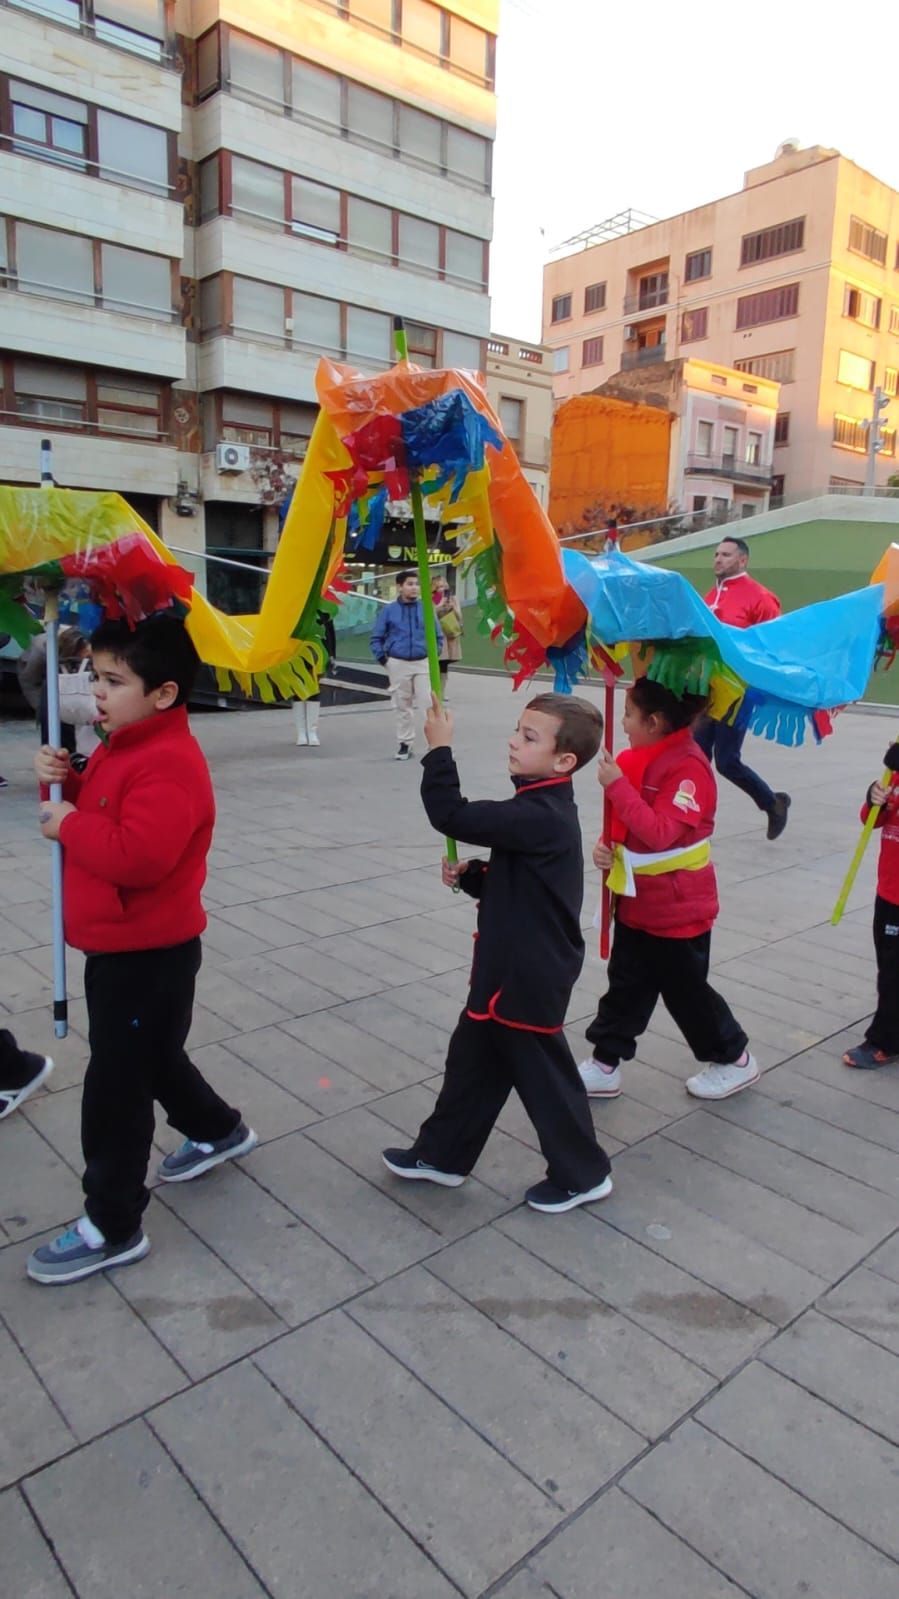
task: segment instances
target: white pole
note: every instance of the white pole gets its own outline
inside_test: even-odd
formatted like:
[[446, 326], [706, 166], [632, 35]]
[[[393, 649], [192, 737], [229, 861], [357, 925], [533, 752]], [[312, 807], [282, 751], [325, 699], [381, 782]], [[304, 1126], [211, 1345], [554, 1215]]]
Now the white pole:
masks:
[[[67, 1036], [68, 1024], [66, 965], [63, 914], [63, 864], [62, 847], [58, 839], [51, 843], [51, 879], [53, 970], [53, 1015], [55, 1036], [60, 1039]], [[59, 616], [58, 595], [56, 591], [45, 591], [46, 673], [48, 739], [53, 748], [59, 748], [61, 739], [58, 636]], [[53, 487], [50, 440], [41, 440], [41, 489]], [[62, 784], [54, 783], [50, 789], [51, 802], [62, 801]]]

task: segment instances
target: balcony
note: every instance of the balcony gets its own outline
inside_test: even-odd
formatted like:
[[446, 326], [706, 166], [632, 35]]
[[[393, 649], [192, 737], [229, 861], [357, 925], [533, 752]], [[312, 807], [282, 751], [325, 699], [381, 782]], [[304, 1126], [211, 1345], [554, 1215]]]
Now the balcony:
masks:
[[665, 286], [649, 290], [645, 290], [633, 295], [626, 296], [623, 303], [624, 315], [633, 316], [667, 306], [669, 302], [669, 288]]
[[709, 477], [718, 477], [734, 482], [746, 482], [762, 487], [770, 486], [773, 474], [772, 466], [742, 460], [732, 454], [722, 454], [706, 455], [696, 452], [687, 454], [686, 473], [697, 473]]
[[621, 358], [621, 371], [627, 371], [646, 366], [655, 365], [665, 362], [667, 358], [666, 351], [666, 344], [663, 342], [657, 345], [643, 347], [633, 351], [624, 351]]

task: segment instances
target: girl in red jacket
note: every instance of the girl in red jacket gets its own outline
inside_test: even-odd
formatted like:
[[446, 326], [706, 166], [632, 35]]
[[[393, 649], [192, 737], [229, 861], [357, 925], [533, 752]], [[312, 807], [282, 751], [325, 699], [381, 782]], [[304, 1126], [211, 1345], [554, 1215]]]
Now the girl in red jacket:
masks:
[[859, 1069], [874, 1069], [899, 1062], [899, 786], [899, 745], [894, 743], [885, 751], [884, 764], [891, 776], [888, 787], [878, 780], [870, 785], [860, 819], [865, 822], [873, 805], [881, 807], [874, 826], [882, 829], [875, 902], [873, 930], [877, 970], [877, 1008], [861, 1044], [846, 1051], [842, 1057], [843, 1065]]
[[660, 996], [703, 1069], [686, 1081], [687, 1090], [698, 1098], [721, 1099], [752, 1085], [761, 1076], [745, 1035], [725, 1001], [708, 983], [711, 930], [719, 908], [709, 843], [714, 827], [717, 791], [711, 766], [692, 736], [692, 725], [707, 703], [697, 696], [678, 697], [644, 676], [627, 693], [623, 724], [630, 746], [617, 763], [602, 753], [597, 774], [613, 811], [612, 849], [599, 840], [593, 854], [594, 863], [608, 874], [608, 888], [617, 895], [614, 943], [607, 971], [609, 986], [586, 1036], [594, 1052], [579, 1068], [589, 1096], [610, 1098], [621, 1093], [620, 1061], [634, 1058], [637, 1038], [646, 1030]]

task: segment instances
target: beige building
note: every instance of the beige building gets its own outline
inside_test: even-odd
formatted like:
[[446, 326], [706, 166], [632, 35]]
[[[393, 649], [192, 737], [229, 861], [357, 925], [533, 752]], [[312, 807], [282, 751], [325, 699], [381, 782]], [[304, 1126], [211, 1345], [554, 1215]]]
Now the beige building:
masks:
[[[320, 353], [375, 371], [392, 360], [392, 315], [405, 316], [412, 360], [483, 369], [489, 328], [488, 245], [492, 229], [491, 160], [495, 121], [494, 69], [498, 0], [229, 0], [8, 0], [0, 49], [0, 243], [5, 249], [0, 335], [4, 390], [0, 445], [6, 481], [37, 482], [39, 437], [52, 438], [56, 480], [71, 487], [120, 489], [171, 543], [263, 564], [277, 537], [277, 504], [297, 473], [315, 417], [314, 371]], [[210, 566], [208, 591], [230, 611], [255, 608], [259, 580]]]
[[833, 150], [787, 144], [772, 162], [747, 172], [741, 191], [664, 221], [653, 223], [627, 212], [569, 242], [566, 253], [546, 266], [544, 275], [543, 340], [553, 348], [555, 398], [592, 391], [619, 372], [689, 356], [781, 384], [774, 448], [773, 494], [791, 499], [863, 484], [875, 385], [889, 397], [883, 450], [876, 465], [878, 486], [897, 470], [895, 439], [899, 402], [899, 194]]
[[550, 442], [553, 414], [553, 380], [549, 348], [525, 344], [520, 341], [491, 333], [487, 342], [486, 383], [488, 398], [517, 454], [525, 476], [541, 505], [546, 508], [548, 497]]

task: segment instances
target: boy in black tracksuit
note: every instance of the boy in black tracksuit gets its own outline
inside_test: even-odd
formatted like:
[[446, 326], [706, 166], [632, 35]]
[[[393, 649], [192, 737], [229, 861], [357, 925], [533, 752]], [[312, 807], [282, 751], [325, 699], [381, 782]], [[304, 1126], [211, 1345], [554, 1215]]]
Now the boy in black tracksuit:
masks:
[[547, 1166], [547, 1179], [526, 1192], [531, 1208], [557, 1213], [611, 1193], [610, 1161], [596, 1140], [587, 1097], [562, 1030], [571, 990], [581, 970], [585, 950], [579, 923], [583, 892], [582, 841], [571, 781], [573, 772], [597, 753], [603, 730], [602, 716], [589, 702], [569, 696], [544, 693], [528, 703], [509, 743], [509, 767], [517, 793], [510, 800], [471, 802], [463, 798], [451, 749], [453, 718], [434, 700], [424, 728], [430, 752], [423, 761], [422, 800], [435, 829], [463, 842], [490, 846], [490, 859], [443, 864], [443, 879], [479, 900], [478, 925], [468, 1001], [450, 1042], [443, 1085], [434, 1112], [424, 1123], [411, 1150], [387, 1149], [382, 1156], [394, 1175], [457, 1187], [474, 1166], [513, 1086], [537, 1131]]

